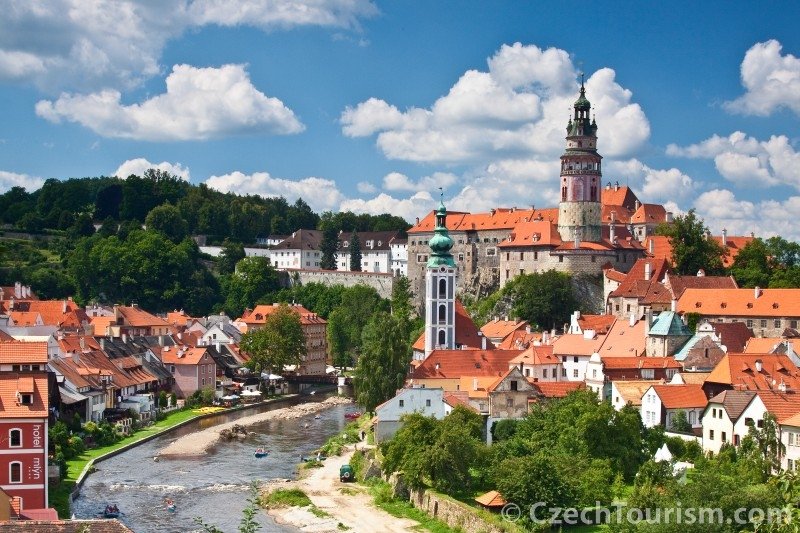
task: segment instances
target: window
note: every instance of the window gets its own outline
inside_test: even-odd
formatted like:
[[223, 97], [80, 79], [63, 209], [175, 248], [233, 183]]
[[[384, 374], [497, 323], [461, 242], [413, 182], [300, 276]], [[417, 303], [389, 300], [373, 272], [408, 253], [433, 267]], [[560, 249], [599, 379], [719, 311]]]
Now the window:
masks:
[[17, 461], [18, 462], [11, 462], [9, 465], [9, 483], [22, 483], [22, 463]]
[[174, 365], [170, 365], [170, 371], [173, 375], [175, 372], [175, 367]]
[[23, 405], [32, 405], [33, 403], [33, 395], [29, 393], [23, 393], [25, 394], [20, 394], [20, 404]]
[[689, 411], [688, 418], [689, 423], [693, 425], [695, 424], [696, 420], [696, 415], [695, 411]]
[[559, 263], [563, 263], [563, 256], [559, 256]]
[[507, 397], [506, 402], [507, 407], [512, 407], [514, 406], [514, 402], [513, 398], [508, 398]]
[[776, 328], [780, 328], [781, 326], [781, 320], [779, 319], [775, 319], [774, 322], [774, 327]]
[[794, 461], [791, 459], [787, 459], [787, 470], [789, 471], [793, 471], [794, 469]]
[[524, 260], [524, 252], [520, 252], [519, 255], [519, 257], [520, 261]]
[[22, 433], [21, 429], [14, 428], [9, 431], [9, 447], [22, 447]]
[[766, 328], [767, 326], [767, 320], [765, 319], [761, 319], [760, 322], [760, 327], [762, 328]]
[[754, 425], [754, 420], [751, 418], [745, 418], [745, 425], [749, 427]]
[[405, 400], [401, 399], [399, 401], [399, 407], [404, 407], [404, 401]]
[[429, 407], [431, 406], [431, 401], [430, 399], [426, 399], [426, 406]]
[[[543, 378], [547, 378], [548, 376], [548, 369], [546, 368], [544, 368], [542, 372], [542, 376]], [[555, 377], [555, 373], [554, 371], [554, 376], [552, 377]]]
[[563, 368], [562, 366], [562, 377], [567, 377], [567, 373], [566, 368]]
[[654, 369], [642, 369], [641, 372], [641, 377], [644, 379], [654, 379]]
[[754, 324], [754, 321], [751, 319], [747, 319], [746, 321], [746, 325], [748, 328], [752, 328]]
[[510, 390], [513, 391], [517, 391], [518, 389], [518, 384], [516, 380], [512, 380], [510, 383]]
[[496, 254], [496, 248], [487, 248], [486, 251], [486, 256], [495, 256]]
[[438, 317], [439, 323], [445, 323], [446, 321], [446, 306], [444, 305], [440, 305], [438, 311]]
[[578, 379], [579, 373], [578, 369], [574, 369], [573, 372], [573, 377]]
[[740, 436], [735, 434], [734, 433], [733, 439], [733, 443], [736, 447], [737, 446], [740, 444]]
[[709, 440], [714, 440], [714, 430], [709, 430]]
[[789, 446], [793, 446], [794, 444], [794, 433], [790, 432], [788, 434], [788, 444]]
[[790, 320], [790, 327], [794, 329], [797, 329], [798, 325], [798, 321], [796, 320]]
[[444, 330], [440, 330], [438, 334], [438, 339], [440, 347], [441, 346], [445, 345], [446, 339], [446, 334]]
[[597, 376], [597, 371], [598, 370], [594, 369], [592, 371], [592, 376], [595, 380]]
[[573, 358], [573, 362], [576, 363], [578, 363], [578, 356], [574, 356]]
[[202, 378], [201, 381], [201, 386], [204, 386], [205, 384], [205, 378]]
[[533, 260], [536, 261], [538, 260], [538, 251], [534, 251], [534, 255]]
[[722, 443], [726, 443], [727, 441], [727, 437], [726, 432], [721, 432], [721, 441]]
[[525, 374], [523, 374], [527, 377], [530, 377], [530, 369], [528, 368], [525, 369]]
[[562, 356], [562, 362], [565, 363], [566, 363], [567, 359], [567, 356]]

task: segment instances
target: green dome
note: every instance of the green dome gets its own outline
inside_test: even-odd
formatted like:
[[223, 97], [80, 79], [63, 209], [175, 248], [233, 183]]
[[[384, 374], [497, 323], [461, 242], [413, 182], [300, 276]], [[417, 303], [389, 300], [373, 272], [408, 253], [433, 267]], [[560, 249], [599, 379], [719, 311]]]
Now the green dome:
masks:
[[446, 254], [452, 249], [453, 245], [453, 240], [446, 234], [442, 234], [438, 233], [432, 237], [429, 242], [429, 245], [433, 254], [437, 255]]
[[429, 267], [444, 266], [455, 267], [455, 263], [452, 255], [450, 251], [454, 244], [446, 226], [446, 219], [447, 211], [442, 199], [436, 213], [436, 225], [434, 231], [435, 235], [430, 240], [428, 244], [431, 250], [431, 255], [428, 260], [427, 265]]
[[591, 108], [591, 104], [585, 96], [585, 89], [582, 84], [580, 91], [580, 95], [578, 99], [574, 102], [574, 108], [579, 109], [587, 109], [587, 110]]

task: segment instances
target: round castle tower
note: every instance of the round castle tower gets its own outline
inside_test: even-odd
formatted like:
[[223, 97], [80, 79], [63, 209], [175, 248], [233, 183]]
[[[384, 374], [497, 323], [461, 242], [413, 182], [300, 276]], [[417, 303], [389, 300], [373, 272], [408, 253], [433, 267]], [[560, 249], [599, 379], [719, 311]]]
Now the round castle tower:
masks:
[[561, 157], [561, 200], [559, 204], [558, 230], [562, 240], [566, 242], [601, 241], [601, 157], [597, 151], [596, 121], [590, 118], [591, 104], [586, 98], [584, 85], [582, 80], [579, 99], [574, 103], [574, 116], [567, 124], [566, 150]]

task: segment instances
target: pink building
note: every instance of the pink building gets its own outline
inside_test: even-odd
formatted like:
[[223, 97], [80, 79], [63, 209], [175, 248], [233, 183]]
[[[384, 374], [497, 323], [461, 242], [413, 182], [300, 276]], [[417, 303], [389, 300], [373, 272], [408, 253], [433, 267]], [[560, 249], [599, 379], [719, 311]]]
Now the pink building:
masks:
[[209, 353], [207, 347], [196, 347], [174, 346], [164, 348], [161, 353], [162, 362], [169, 370], [175, 378], [174, 390], [178, 397], [185, 398], [190, 396], [196, 391], [202, 389], [216, 389], [216, 363]]

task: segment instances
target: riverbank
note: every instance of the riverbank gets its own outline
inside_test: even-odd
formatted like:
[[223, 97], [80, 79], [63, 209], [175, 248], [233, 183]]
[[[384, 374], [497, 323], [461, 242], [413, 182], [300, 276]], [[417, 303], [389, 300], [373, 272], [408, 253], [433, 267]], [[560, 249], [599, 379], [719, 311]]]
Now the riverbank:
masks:
[[277, 523], [290, 525], [307, 532], [338, 532], [344, 530], [360, 533], [373, 533], [377, 532], [400, 533], [416, 530], [421, 524], [413, 520], [395, 517], [375, 506], [372, 498], [366, 490], [351, 483], [342, 483], [339, 479], [339, 466], [348, 463], [355, 448], [350, 447], [340, 456], [331, 457], [324, 461], [322, 467], [305, 470], [301, 479], [286, 483], [274, 484], [273, 488], [288, 489], [295, 488], [304, 492], [316, 509], [323, 512], [315, 514], [307, 508], [289, 507], [269, 509], [268, 514], [274, 518]]
[[217, 425], [191, 434], [180, 437], [161, 450], [158, 454], [159, 457], [179, 456], [183, 457], [204, 455], [210, 449], [220, 441], [222, 431], [230, 429], [235, 425], [246, 427], [273, 419], [298, 419], [313, 414], [336, 405], [351, 404], [352, 400], [348, 398], [337, 396], [332, 396], [321, 402], [307, 403], [297, 405], [256, 414], [240, 418], [235, 421]]

